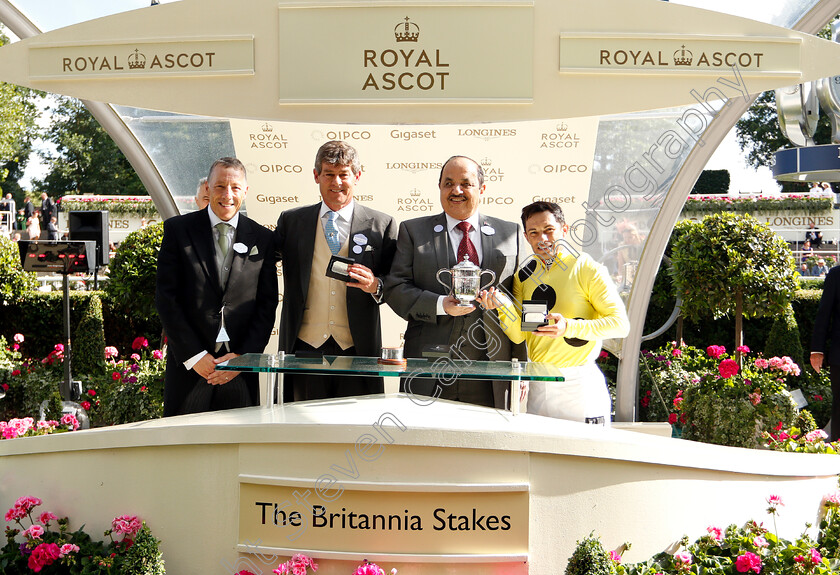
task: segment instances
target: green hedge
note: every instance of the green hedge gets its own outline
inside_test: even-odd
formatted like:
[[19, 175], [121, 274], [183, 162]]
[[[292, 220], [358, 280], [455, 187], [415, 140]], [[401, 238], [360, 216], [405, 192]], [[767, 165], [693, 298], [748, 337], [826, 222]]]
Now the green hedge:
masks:
[[726, 194], [729, 190], [731, 179], [730, 174], [728, 170], [723, 169], [721, 170], [703, 170], [690, 194]]

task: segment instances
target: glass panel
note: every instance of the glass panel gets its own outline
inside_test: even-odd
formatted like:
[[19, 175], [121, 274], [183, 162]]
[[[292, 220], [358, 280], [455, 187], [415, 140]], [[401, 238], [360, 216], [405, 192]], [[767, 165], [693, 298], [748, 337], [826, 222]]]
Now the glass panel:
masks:
[[739, 0], [735, 2], [728, 0], [669, 0], [673, 3], [690, 6], [720, 12], [764, 22], [788, 28], [792, 26], [820, 0]]
[[[108, 15], [152, 6], [150, 0], [12, 0], [7, 3], [14, 6], [39, 28], [43, 32], [90, 20]], [[179, 0], [159, 0], [162, 4]]]
[[152, 160], [168, 187], [182, 214], [195, 209], [194, 199], [199, 179], [207, 176], [206, 169], [219, 157], [236, 155], [228, 119], [184, 115], [120, 106], [113, 106]]
[[[369, 357], [337, 356], [323, 356], [323, 358], [298, 358], [293, 355], [287, 355], [280, 360], [269, 354], [245, 354], [216, 367], [221, 370], [253, 372], [276, 372], [291, 373], [363, 375], [432, 377], [450, 380], [454, 378], [503, 380], [520, 379], [561, 382], [565, 379], [560, 375], [559, 368], [549, 364], [526, 362], [519, 363], [519, 368], [514, 368], [510, 361], [483, 361], [407, 359], [407, 367], [379, 364], [377, 358]], [[272, 365], [272, 360], [276, 360], [276, 366]]]

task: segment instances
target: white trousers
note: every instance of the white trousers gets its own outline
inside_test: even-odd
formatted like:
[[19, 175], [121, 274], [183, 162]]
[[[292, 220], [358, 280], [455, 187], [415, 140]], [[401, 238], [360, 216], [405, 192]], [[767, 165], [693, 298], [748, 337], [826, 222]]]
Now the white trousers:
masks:
[[603, 374], [594, 362], [586, 365], [559, 369], [566, 381], [560, 382], [531, 381], [529, 384], [527, 413], [582, 422], [610, 425], [611, 401]]

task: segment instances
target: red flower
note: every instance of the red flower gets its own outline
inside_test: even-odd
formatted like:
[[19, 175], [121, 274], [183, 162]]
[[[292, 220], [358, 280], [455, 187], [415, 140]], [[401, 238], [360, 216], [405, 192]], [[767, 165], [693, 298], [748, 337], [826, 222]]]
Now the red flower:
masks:
[[728, 378], [737, 375], [739, 371], [738, 363], [731, 359], [724, 359], [720, 364], [718, 368], [721, 378]]
[[118, 372], [117, 373], [116, 371], [112, 373], [112, 380], [117, 381], [121, 379], [122, 375]]
[[0, 385], [4, 391], [8, 391], [10, 387], [9, 385], [4, 383], [5, 384]]
[[87, 392], [89, 396], [94, 397], [92, 396], [96, 396], [96, 391], [93, 389], [89, 389]]
[[136, 351], [142, 349], [140, 348], [148, 347], [149, 344], [147, 339], [141, 336], [139, 336], [133, 341], [132, 345], [132, 349]]
[[678, 417], [676, 413], [671, 413], [668, 418], [668, 422], [672, 425], [676, 423], [678, 419]]
[[[824, 399], [822, 395], [814, 395], [813, 398], [814, 400], [819, 401], [823, 401]], [[14, 373], [13, 374], [14, 376]]]
[[17, 376], [21, 374], [21, 371], [18, 369], [16, 369], [11, 372], [12, 377], [13, 376]]
[[81, 405], [84, 410], [88, 411], [91, 409], [91, 405], [88, 401], [85, 401], [81, 402]]

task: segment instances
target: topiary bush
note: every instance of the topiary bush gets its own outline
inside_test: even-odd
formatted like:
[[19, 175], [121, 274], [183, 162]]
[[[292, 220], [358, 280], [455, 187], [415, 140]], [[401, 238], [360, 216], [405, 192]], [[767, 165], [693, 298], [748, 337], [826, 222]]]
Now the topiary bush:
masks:
[[16, 303], [28, 292], [37, 288], [36, 273], [23, 271], [18, 244], [4, 236], [0, 236], [0, 307]]
[[114, 336], [107, 342], [121, 349], [127, 349], [138, 334], [145, 334], [152, 339], [154, 347], [159, 347], [159, 338], [162, 328], [156, 309], [154, 300], [156, 283], [157, 257], [163, 235], [163, 223], [147, 226], [130, 234], [121, 242], [109, 267], [109, 280], [106, 287], [107, 298], [106, 331]]
[[616, 573], [615, 564], [603, 547], [599, 539], [591, 535], [582, 541], [578, 541], [575, 549], [568, 563], [565, 571], [565, 575], [613, 575]]
[[776, 317], [765, 344], [764, 353], [765, 357], [777, 357], [789, 356], [793, 361], [799, 365], [803, 365], [803, 350], [796, 318], [792, 306], [788, 303], [783, 313]]

